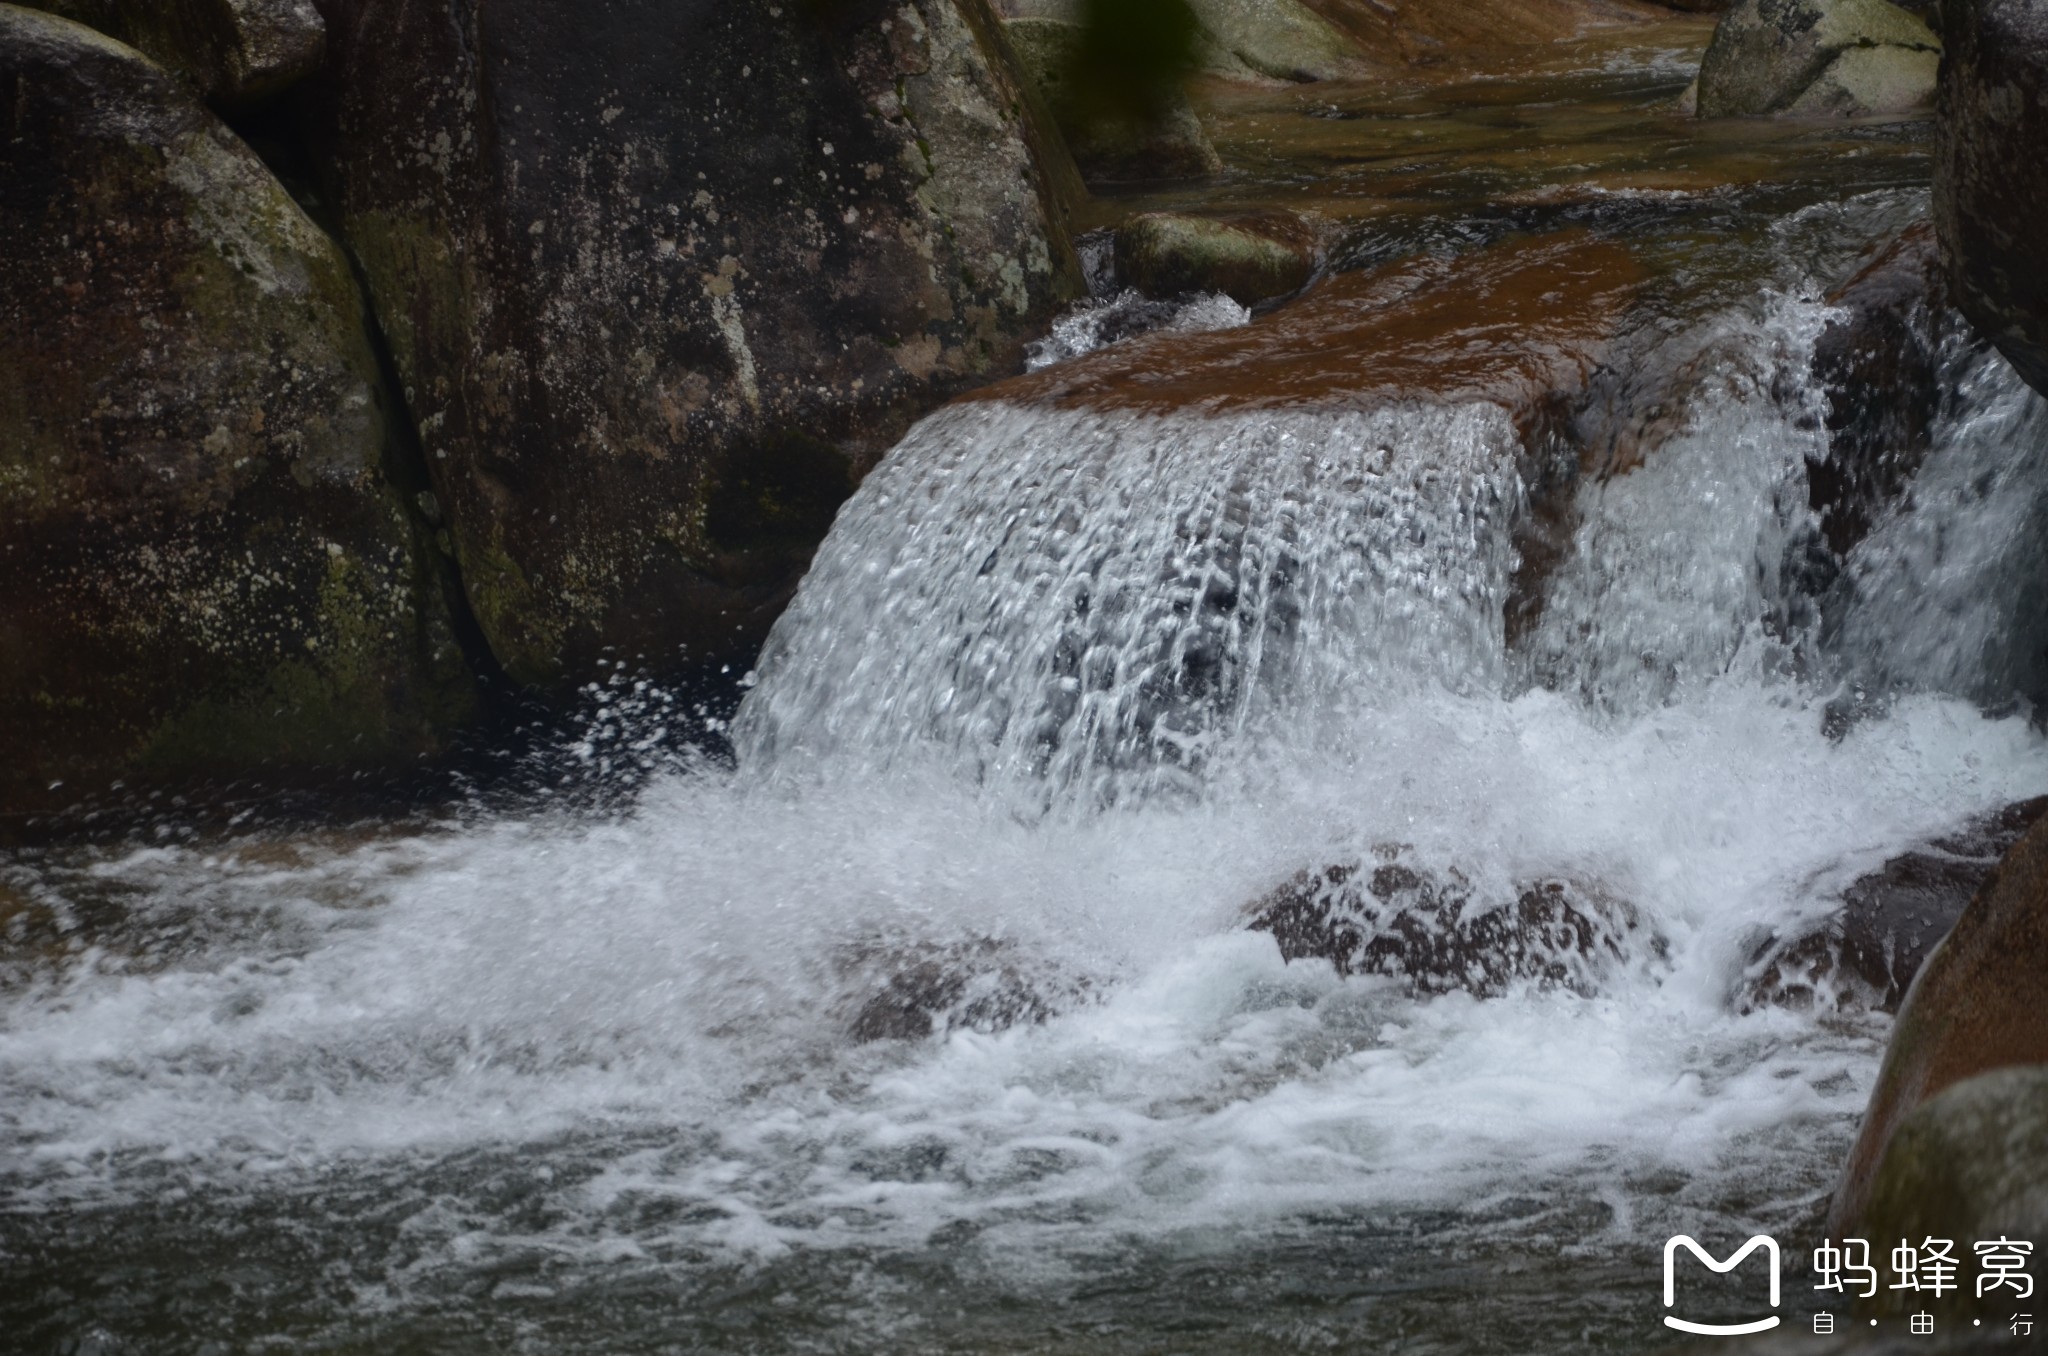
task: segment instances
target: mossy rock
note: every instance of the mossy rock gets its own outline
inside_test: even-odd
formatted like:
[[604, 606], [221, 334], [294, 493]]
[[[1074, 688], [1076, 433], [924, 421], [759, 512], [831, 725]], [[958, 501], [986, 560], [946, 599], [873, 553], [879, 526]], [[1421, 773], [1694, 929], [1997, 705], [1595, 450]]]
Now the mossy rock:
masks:
[[1201, 179], [1218, 172], [1223, 165], [1184, 92], [1175, 88], [1160, 91], [1158, 97], [1133, 108], [1090, 97], [1086, 77], [1079, 67], [1080, 25], [1053, 19], [1017, 19], [1005, 26], [1024, 75], [1040, 89], [1084, 177], [1091, 183]]
[[134, 46], [191, 85], [202, 97], [222, 107], [241, 107], [274, 96], [319, 68], [325, 49], [325, 23], [312, 0], [46, 0], [28, 7], [50, 10]]
[[385, 768], [431, 750], [474, 708], [472, 681], [456, 643], [436, 557], [409, 509], [366, 322], [347, 262], [252, 154], [173, 77], [132, 49], [61, 17], [0, 4], [0, 236], [10, 243], [0, 254], [0, 718], [11, 752], [0, 764], [0, 812], [59, 810], [118, 779], [135, 783]]
[[1317, 263], [1314, 230], [1292, 213], [1276, 211], [1214, 218], [1173, 213], [1148, 213], [1132, 218], [1117, 229], [1114, 242], [1115, 269], [1120, 282], [1150, 296], [1167, 297], [1196, 292], [1220, 292], [1247, 306], [1298, 292], [1311, 279]]
[[1086, 288], [1067, 231], [1080, 180], [1036, 93], [1014, 71], [1010, 45], [986, 0], [857, 0], [836, 4], [734, 4], [721, 0], [616, 0], [598, 12], [550, 0], [357, 0], [328, 7], [330, 63], [307, 99], [325, 192], [362, 263], [407, 393], [470, 602], [494, 655], [515, 679], [544, 689], [569, 690], [614, 659], [649, 666], [750, 654], [793, 591], [839, 500], [918, 416], [965, 388], [1022, 366], [1023, 346]]
[[1921, 18], [1888, 0], [1741, 0], [1720, 22], [1701, 65], [1697, 103], [1699, 116], [1852, 116], [1904, 112], [1931, 102], [1942, 42]]

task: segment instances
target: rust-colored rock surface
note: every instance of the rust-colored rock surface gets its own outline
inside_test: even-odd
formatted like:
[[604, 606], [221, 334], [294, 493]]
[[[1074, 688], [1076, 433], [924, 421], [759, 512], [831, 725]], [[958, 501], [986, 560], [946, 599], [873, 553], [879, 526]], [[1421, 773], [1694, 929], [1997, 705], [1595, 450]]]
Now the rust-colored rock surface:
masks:
[[1627, 247], [1578, 229], [1515, 240], [1456, 258], [1420, 255], [1375, 269], [1329, 277], [1298, 300], [1243, 327], [1195, 335], [1149, 335], [1043, 371], [983, 388], [976, 397], [1152, 412], [1378, 404], [1397, 400], [1492, 401], [1522, 416], [1555, 391], [1577, 389], [1606, 350], [1643, 275]]

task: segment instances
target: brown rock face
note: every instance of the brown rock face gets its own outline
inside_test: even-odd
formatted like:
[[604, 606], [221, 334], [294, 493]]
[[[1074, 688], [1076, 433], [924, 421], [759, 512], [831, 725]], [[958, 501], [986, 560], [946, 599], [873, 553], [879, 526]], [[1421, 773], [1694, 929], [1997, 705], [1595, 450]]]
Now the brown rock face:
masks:
[[391, 453], [384, 395], [347, 263], [253, 155], [173, 78], [129, 48], [61, 18], [0, 4], [0, 348], [0, 731], [0, 811], [59, 810], [110, 781], [384, 766], [428, 749], [471, 708], [471, 683], [451, 632], [438, 558], [407, 504], [415, 488]]
[[1875, 1093], [1830, 1211], [1830, 1230], [1854, 1232], [1867, 1204], [1873, 1178], [1898, 1125], [1913, 1109], [1961, 1079], [2005, 1066], [2048, 1063], [2048, 823], [2037, 823], [2008, 854], [1920, 972], [1901, 1009]]
[[2041, 226], [2048, 218], [2048, 174], [2039, 151], [2048, 141], [2048, 8], [2034, 0], [1945, 0], [1942, 9], [1946, 55], [1941, 67], [1934, 214], [1960, 308], [2035, 389], [2048, 393], [2048, 243]]
[[613, 0], [593, 7], [520, 0], [322, 0], [331, 51], [321, 96], [332, 196], [390, 339], [475, 613], [495, 654], [516, 679], [548, 687], [573, 682], [607, 653], [660, 666], [685, 649], [709, 657], [749, 646], [778, 612], [853, 481], [917, 415], [965, 386], [1015, 368], [1023, 342], [1083, 286], [1063, 214], [1079, 180], [1009, 64], [1008, 46], [985, 0], [769, 4], [762, 0]]
[[1558, 881], [1539, 882], [1521, 890], [1512, 904], [1490, 909], [1474, 905], [1469, 883], [1456, 871], [1437, 877], [1403, 862], [1398, 849], [1388, 849], [1372, 861], [1302, 872], [1252, 905], [1251, 929], [1272, 933], [1285, 961], [1317, 959], [1331, 963], [1340, 975], [1375, 974], [1403, 979], [1414, 992], [1432, 994], [1461, 990], [1479, 997], [1497, 996], [1518, 983], [1563, 987], [1590, 994], [1606, 970], [1633, 957], [1639, 941], [1653, 953], [1659, 944], [1637, 936], [1641, 926], [1634, 908]]
[[1420, 256], [1375, 269], [1329, 277], [1298, 300], [1243, 327], [1196, 335], [1150, 335], [979, 392], [991, 398], [1165, 413], [1177, 410], [1375, 405], [1390, 400], [1492, 401], [1532, 419], [1545, 398], [1558, 391], [1577, 391], [1608, 344], [1643, 275], [1625, 246], [1575, 229], [1514, 241], [1456, 258]]
[[270, 97], [317, 70], [324, 52], [325, 26], [312, 0], [48, 0], [30, 7], [47, 9], [129, 43], [188, 82], [202, 97], [223, 107], [243, 106]]
[[[1595, 28], [1643, 21], [1658, 15], [1657, 5], [1626, 0], [1402, 0], [1397, 5], [1383, 0], [1303, 0], [1307, 6], [1354, 40], [1369, 57], [1415, 65], [1452, 64], [1465, 57], [1516, 47], [1542, 45], [1577, 36]], [[1716, 0], [1680, 0], [1679, 8], [1704, 8], [1716, 4]]]

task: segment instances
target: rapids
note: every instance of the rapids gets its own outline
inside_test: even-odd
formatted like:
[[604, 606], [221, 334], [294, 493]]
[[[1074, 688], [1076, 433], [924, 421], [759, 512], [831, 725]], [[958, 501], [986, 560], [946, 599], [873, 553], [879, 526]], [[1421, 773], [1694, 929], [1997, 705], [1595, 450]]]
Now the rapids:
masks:
[[[1098, 306], [1062, 329], [1042, 371], [919, 423], [850, 500], [750, 679], [726, 760], [682, 749], [618, 805], [478, 809], [411, 821], [19, 850], [0, 869], [0, 1347], [25, 1351], [1625, 1351], [1659, 1345], [1656, 1256], [1666, 1235], [1810, 1234], [1867, 1095], [1889, 1019], [1865, 1012], [1738, 1011], [1733, 996], [1758, 932], [1825, 914], [1847, 883], [1902, 848], [2048, 787], [2048, 750], [2027, 715], [2044, 686], [2048, 408], [1981, 349], [1949, 352], [1935, 443], [1910, 493], [1826, 580], [1794, 567], [1816, 532], [1805, 465], [1827, 449], [1810, 359], [1832, 285], [1861, 248], [1925, 208], [1887, 140], [1868, 178], [1788, 189], [1631, 198], [1540, 220], [1467, 212], [1354, 222], [1347, 267], [1443, 249], [1446, 220], [1472, 227], [1446, 258], [1566, 227], [1633, 241], [1643, 278], [1616, 334], [1538, 364], [1586, 376], [1631, 449], [1612, 473], [1569, 478], [1546, 573], [1531, 579], [1545, 448], [1495, 386], [1419, 382], [1174, 407], [1066, 397], [1100, 363], [1167, 364], [1163, 382], [1318, 337], [1212, 306], [1187, 323], [1099, 350]], [[1393, 850], [1469, 883], [1473, 910], [1504, 906], [1533, 878], [1627, 900], [1647, 926], [1590, 994], [1528, 986], [1484, 1001], [1283, 960], [1247, 907], [1298, 870]], [[1655, 61], [1587, 75], [1610, 104], [1682, 78]], [[600, 724], [657, 747], [647, 715]], [[654, 709], [629, 681], [604, 700]]]

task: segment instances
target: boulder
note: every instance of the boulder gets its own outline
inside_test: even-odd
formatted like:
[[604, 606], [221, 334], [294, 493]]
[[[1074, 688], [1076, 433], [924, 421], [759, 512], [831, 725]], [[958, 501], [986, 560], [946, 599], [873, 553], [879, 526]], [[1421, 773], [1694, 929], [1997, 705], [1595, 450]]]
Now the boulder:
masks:
[[1888, 0], [1741, 0], [1719, 23], [1702, 63], [1697, 104], [1699, 116], [1846, 116], [1905, 112], [1926, 104], [1932, 99], [1942, 43], [1924, 21]]
[[1917, 1107], [1950, 1086], [1984, 1072], [2015, 1065], [2048, 1063], [2048, 821], [2037, 822], [2006, 856], [1922, 968], [1902, 1006], [1866, 1117], [1830, 1209], [1830, 1230], [1839, 1234], [1863, 1218], [1878, 1168], [1899, 1125]]
[[1768, 936], [1753, 948], [1740, 1005], [1745, 1012], [1764, 1005], [1843, 1008], [1867, 1006], [1895, 1013], [1917, 973], [2013, 844], [2048, 810], [2048, 798], [2036, 798], [1971, 822], [1959, 831], [1888, 860], [1881, 869], [1857, 879], [1844, 893], [1840, 909], [1814, 927]]
[[1944, 1297], [1930, 1298], [1925, 1292], [1882, 1288], [1864, 1311], [1882, 1317], [1928, 1310], [1938, 1318], [1976, 1316], [1987, 1306], [1973, 1293], [1978, 1267], [1973, 1244], [2005, 1238], [2033, 1242], [2048, 1236], [2048, 1066], [2006, 1067], [1961, 1080], [1928, 1098], [1900, 1120], [1879, 1164], [1864, 1208], [1854, 1220], [1844, 1222], [1851, 1235], [1877, 1241], [1937, 1239], [1954, 1240], [1961, 1289]]
[[1948, 55], [1942, 67], [1933, 213], [1961, 310], [2035, 389], [2048, 394], [2048, 248], [2040, 226], [2048, 217], [2048, 179], [2039, 152], [2048, 142], [2048, 8], [2034, 0], [1949, 0], [1944, 9]]
[[30, 7], [47, 9], [131, 44], [190, 84], [204, 98], [223, 108], [240, 108], [273, 96], [318, 69], [324, 53], [326, 28], [313, 0], [48, 0]]
[[1296, 293], [1309, 283], [1317, 265], [1317, 239], [1313, 228], [1293, 213], [1280, 210], [1218, 217], [1159, 212], [1141, 214], [1123, 223], [1114, 234], [1114, 267], [1119, 282], [1151, 297], [1172, 297], [1186, 293], [1219, 292], [1246, 306]]
[[186, 88], [135, 50], [60, 17], [0, 4], [0, 254], [0, 719], [10, 754], [0, 761], [0, 810], [59, 810], [107, 782], [384, 766], [430, 749], [471, 710], [473, 687], [453, 634], [440, 559], [413, 508], [417, 467], [399, 454], [357, 289], [345, 259], [260, 163]]
[[1090, 182], [1181, 180], [1205, 178], [1223, 166], [1184, 92], [1176, 85], [1165, 86], [1155, 97], [1133, 104], [1100, 102], [1086, 96], [1092, 84], [1080, 63], [1080, 25], [1052, 19], [1017, 19], [1005, 26], [1025, 76], [1040, 90], [1084, 178]]
[[605, 657], [651, 666], [749, 653], [783, 604], [851, 486], [918, 415], [967, 386], [1021, 368], [1024, 344], [1084, 288], [1066, 224], [1080, 181], [985, 0], [759, 4], [696, 0], [623, 0], [594, 9], [530, 0], [325, 0], [329, 61], [310, 98], [328, 198], [365, 272], [418, 428], [474, 612], [493, 653], [516, 680], [558, 690], [589, 676]]
[[1430, 873], [1405, 862], [1402, 848], [1378, 849], [1373, 859], [1300, 872], [1251, 906], [1250, 928], [1272, 934], [1286, 962], [1310, 959], [1329, 962], [1340, 975], [1375, 974], [1402, 979], [1411, 991], [1428, 995], [1460, 990], [1478, 997], [1495, 997], [1516, 986], [1562, 987], [1590, 995], [1611, 968], [1659, 951], [1663, 944], [1645, 935], [1634, 908], [1559, 879], [1532, 883], [1494, 907], [1474, 903], [1471, 883], [1459, 872]]

